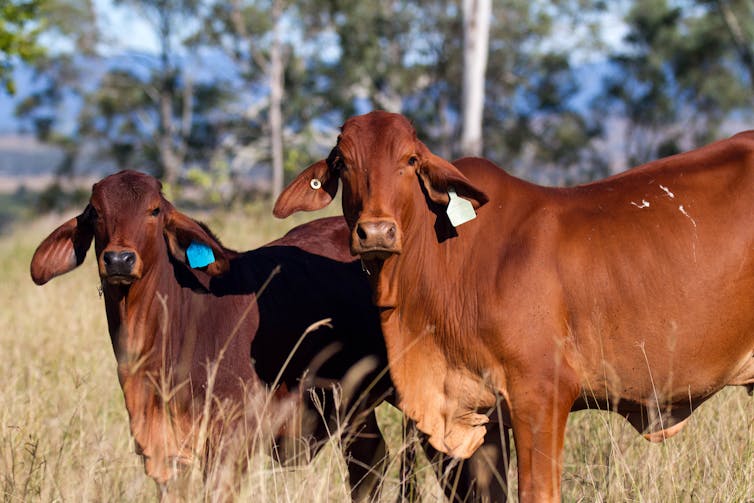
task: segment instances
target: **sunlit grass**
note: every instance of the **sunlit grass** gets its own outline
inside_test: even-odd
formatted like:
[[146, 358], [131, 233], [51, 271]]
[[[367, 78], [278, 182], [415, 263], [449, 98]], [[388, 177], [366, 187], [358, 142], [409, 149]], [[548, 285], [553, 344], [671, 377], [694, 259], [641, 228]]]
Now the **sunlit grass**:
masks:
[[[0, 486], [4, 502], [49, 501], [156, 501], [160, 496], [153, 482], [144, 475], [141, 459], [134, 453], [127, 416], [117, 378], [92, 251], [80, 268], [39, 288], [29, 278], [29, 262], [34, 249], [44, 236], [71, 215], [46, 217], [27, 224], [18, 224], [12, 233], [0, 236], [0, 304]], [[741, 388], [727, 389], [710, 400], [697, 411], [681, 433], [662, 444], [648, 444], [618, 415], [593, 412], [572, 413], [567, 432], [563, 482], [563, 501], [738, 502], [754, 500], [754, 402]], [[234, 492], [236, 501], [330, 502], [348, 500], [347, 478], [339, 441], [333, 439], [313, 460], [296, 467], [280, 467], [267, 455], [254, 456], [247, 471], [230, 473], [241, 480]], [[312, 215], [281, 221], [273, 220], [267, 207], [256, 206], [230, 212], [193, 214], [210, 225], [228, 247], [249, 249], [275, 238]], [[402, 450], [400, 414], [390, 407], [380, 409], [380, 421], [394, 455]], [[216, 501], [214, 486], [195, 473], [187, 493], [190, 501]], [[429, 467], [421, 460], [420, 493], [422, 501], [438, 501], [440, 492]], [[382, 501], [395, 501], [398, 494], [399, 460], [393, 458], [385, 478]], [[515, 491], [515, 467], [510, 474], [510, 488]]]

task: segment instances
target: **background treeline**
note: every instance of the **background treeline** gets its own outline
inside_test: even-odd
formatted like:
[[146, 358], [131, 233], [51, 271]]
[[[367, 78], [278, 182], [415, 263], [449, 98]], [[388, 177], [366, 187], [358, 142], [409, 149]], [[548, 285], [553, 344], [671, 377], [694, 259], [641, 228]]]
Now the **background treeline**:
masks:
[[[206, 189], [202, 195], [223, 202], [241, 196], [275, 194], [289, 177], [326, 153], [345, 117], [377, 108], [403, 113], [413, 120], [429, 148], [449, 159], [468, 153], [461, 145], [464, 111], [464, 31], [471, 29], [463, 15], [463, 0], [389, 0], [374, 2], [347, 0], [111, 0], [148, 23], [157, 43], [152, 53], [122, 50], [129, 26], [108, 26], [101, 20], [103, 2], [91, 0], [4, 0], [0, 28], [0, 81], [13, 93], [13, 67], [32, 65], [35, 75], [29, 88], [16, 89], [18, 127], [62, 148], [65, 154], [57, 170], [62, 177], [80, 173], [83, 157], [97, 160], [102, 169], [135, 168], [151, 171], [172, 186], [186, 180]], [[749, 0], [567, 0], [561, 1], [493, 0], [489, 11], [488, 59], [484, 78], [481, 154], [519, 175], [546, 184], [568, 184], [588, 181], [658, 157], [685, 150], [751, 126], [754, 91], [754, 3]]]

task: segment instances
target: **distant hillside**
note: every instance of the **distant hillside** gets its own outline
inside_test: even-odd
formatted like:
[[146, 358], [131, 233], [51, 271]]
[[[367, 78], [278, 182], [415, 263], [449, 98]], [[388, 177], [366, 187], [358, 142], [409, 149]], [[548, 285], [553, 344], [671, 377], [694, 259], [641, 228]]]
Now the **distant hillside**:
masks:
[[6, 134], [0, 136], [0, 176], [8, 176], [15, 177], [47, 175], [52, 174], [63, 158], [63, 153], [61, 149], [38, 141], [33, 135]]

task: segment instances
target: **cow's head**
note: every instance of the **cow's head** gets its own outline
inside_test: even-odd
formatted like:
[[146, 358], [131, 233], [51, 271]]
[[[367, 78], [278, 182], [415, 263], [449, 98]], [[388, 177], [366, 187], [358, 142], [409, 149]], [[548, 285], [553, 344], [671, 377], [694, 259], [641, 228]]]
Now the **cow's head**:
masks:
[[38, 247], [31, 261], [31, 277], [40, 286], [54, 277], [70, 271], [82, 263], [93, 238], [97, 256], [100, 278], [110, 284], [129, 285], [144, 276], [168, 252], [178, 260], [186, 262], [186, 250], [192, 242], [211, 247], [216, 260], [205, 268], [210, 275], [222, 274], [228, 267], [227, 255], [221, 244], [200, 224], [179, 212], [162, 195], [160, 182], [150, 176], [132, 171], [121, 171], [94, 184], [89, 204], [81, 214], [64, 223], [49, 235]]
[[297, 211], [321, 209], [333, 199], [337, 191], [339, 178], [343, 184], [343, 210], [351, 232], [351, 252], [366, 258], [383, 258], [402, 252], [403, 232], [410, 224], [417, 205], [437, 204], [447, 206], [449, 199], [448, 191], [452, 187], [458, 195], [471, 201], [476, 209], [488, 201], [487, 196], [477, 188], [453, 165], [432, 153], [417, 137], [413, 125], [402, 115], [376, 111], [365, 115], [353, 117], [346, 121], [336, 144], [327, 159], [320, 161], [305, 169], [283, 192], [275, 204], [274, 215], [283, 218]]

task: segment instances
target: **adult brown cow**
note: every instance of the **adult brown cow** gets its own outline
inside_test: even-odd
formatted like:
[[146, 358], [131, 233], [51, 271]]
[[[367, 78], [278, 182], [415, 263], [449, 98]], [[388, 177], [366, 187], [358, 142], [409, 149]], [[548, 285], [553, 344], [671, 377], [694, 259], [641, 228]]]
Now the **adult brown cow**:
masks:
[[[617, 411], [651, 440], [661, 440], [679, 431], [692, 410], [724, 386], [754, 383], [754, 156], [754, 132], [744, 133], [691, 152], [665, 158], [593, 184], [564, 189], [539, 187], [510, 176], [485, 159], [465, 158], [451, 164], [428, 151], [404, 116], [377, 112], [348, 119], [330, 156], [306, 169], [281, 195], [274, 210], [277, 217], [324, 206], [335, 196], [338, 178], [343, 182], [343, 210], [351, 232], [351, 252], [360, 255], [373, 277], [374, 298], [379, 306], [391, 373], [403, 409], [439, 450], [461, 457], [469, 456], [481, 443], [487, 418], [478, 411], [493, 404], [497, 393], [504, 397], [517, 446], [520, 501], [553, 501], [559, 499], [562, 448], [568, 411], [588, 406]], [[471, 220], [454, 229], [444, 211], [453, 199], [452, 216]]]
[[[290, 416], [290, 402], [303, 394], [304, 402], [313, 410], [308, 390], [298, 390], [301, 377], [315, 387], [327, 419], [304, 424], [303, 431], [291, 432], [291, 425], [273, 424], [271, 433], [281, 437], [299, 434], [317, 448], [339, 427], [343, 427], [354, 498], [366, 497], [381, 472], [385, 449], [372, 409], [386, 397], [392, 385], [387, 377], [379, 378], [387, 360], [377, 312], [371, 302], [370, 289], [359, 264], [347, 251], [348, 230], [342, 218], [321, 219], [298, 227], [282, 238], [256, 250], [240, 253], [227, 249], [203, 226], [178, 211], [163, 196], [156, 178], [126, 170], [104, 179], [93, 186], [91, 199], [83, 213], [63, 224], [41, 243], [31, 262], [31, 277], [39, 285], [80, 265], [93, 239], [110, 335], [137, 452], [143, 457], [146, 471], [165, 491], [185, 465], [221, 449], [237, 447], [238, 439], [229, 436], [242, 420], [252, 443], [263, 439], [254, 433], [262, 421]], [[330, 383], [342, 383], [350, 374], [346, 387], [352, 396], [336, 408]], [[282, 385], [267, 405], [262, 385]], [[310, 325], [328, 317], [332, 321], [300, 338]], [[206, 443], [201, 441], [203, 423], [210, 432]], [[305, 374], [311, 366], [315, 375]]]

